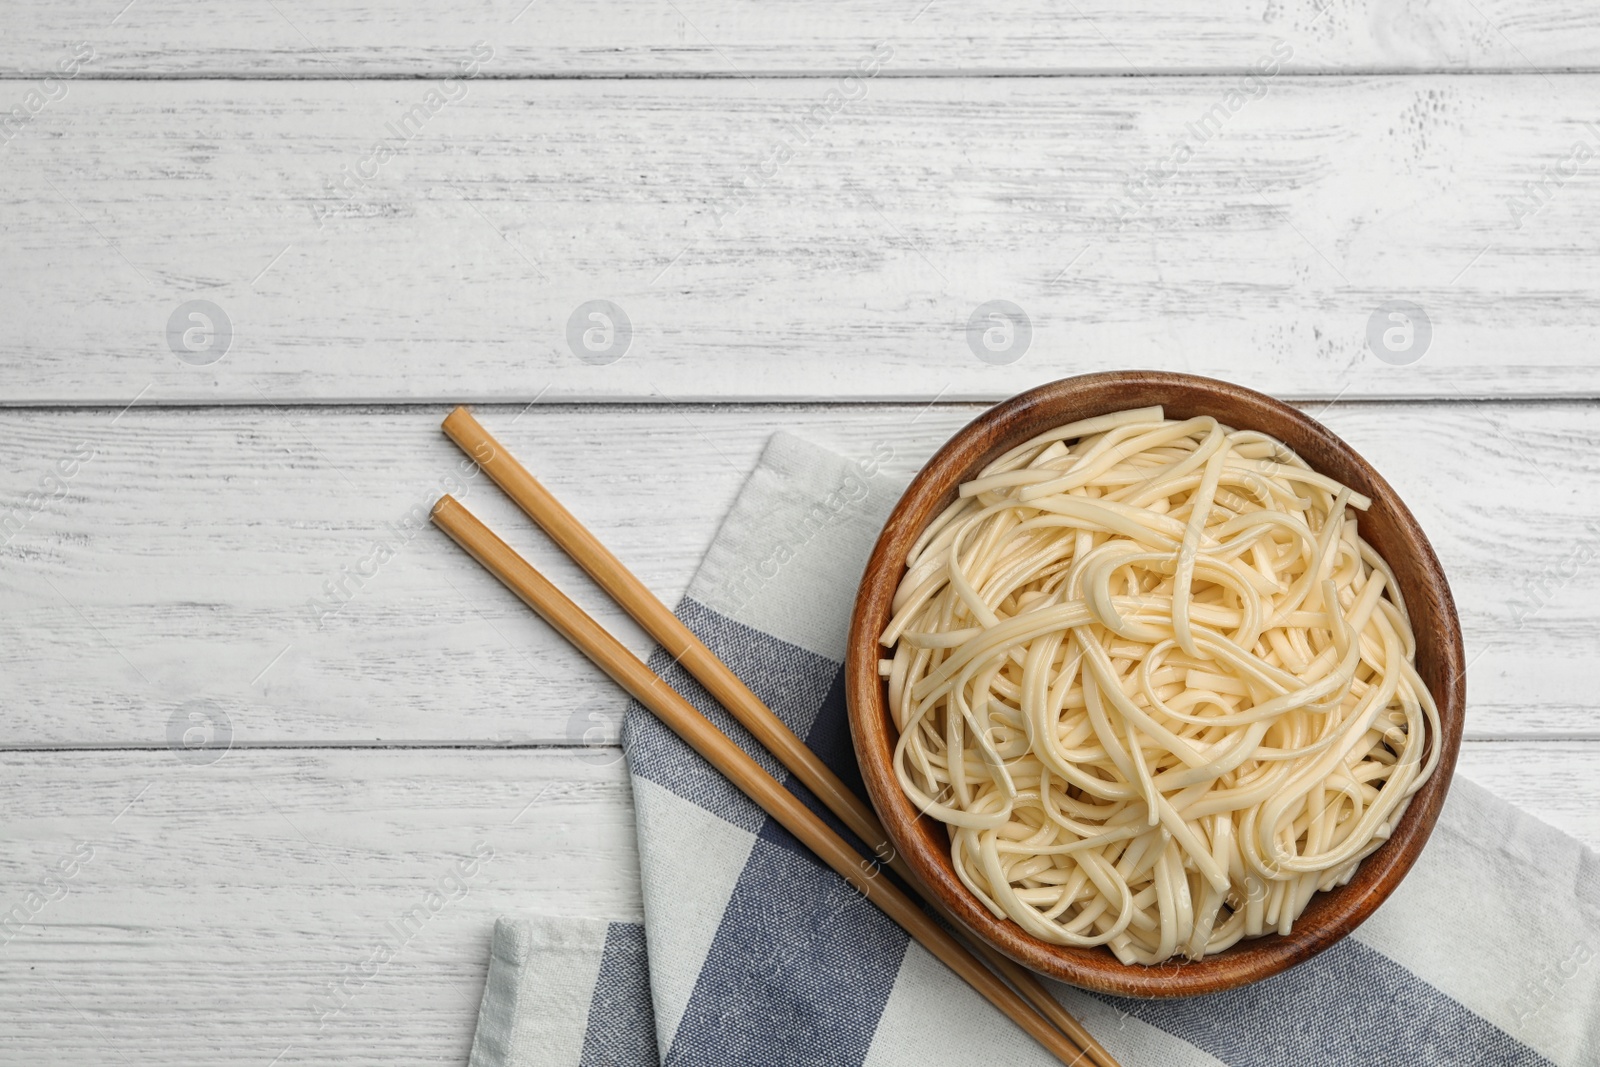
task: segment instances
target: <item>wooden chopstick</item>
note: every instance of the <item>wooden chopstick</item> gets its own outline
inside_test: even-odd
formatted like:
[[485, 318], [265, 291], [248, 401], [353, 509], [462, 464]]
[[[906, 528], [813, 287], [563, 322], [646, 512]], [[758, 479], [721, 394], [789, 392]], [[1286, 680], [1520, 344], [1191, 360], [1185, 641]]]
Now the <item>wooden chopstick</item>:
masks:
[[[925, 900], [954, 922], [935, 896], [926, 890], [894, 849], [875, 813], [814, 754], [670, 609], [555, 498], [465, 407], [457, 407], [442, 423], [445, 433], [663, 648], [845, 824]], [[975, 942], [976, 950], [1012, 984], [1036, 1009], [1080, 1046], [1098, 1067], [1121, 1066], [1045, 988], [1033, 974], [986, 944]]]
[[915, 939], [1069, 1067], [1083, 1062], [1084, 1053], [990, 970], [985, 967], [889, 879], [879, 877], [843, 839], [606, 630], [584, 612], [451, 496], [445, 495], [433, 507], [432, 520], [474, 558], [749, 797]]

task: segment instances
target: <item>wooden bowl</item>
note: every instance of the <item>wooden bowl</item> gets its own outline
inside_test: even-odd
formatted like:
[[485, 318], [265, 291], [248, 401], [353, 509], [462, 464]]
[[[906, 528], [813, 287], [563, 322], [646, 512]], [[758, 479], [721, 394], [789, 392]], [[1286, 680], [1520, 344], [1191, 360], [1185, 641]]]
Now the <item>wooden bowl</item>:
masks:
[[[1416, 520], [1384, 479], [1357, 453], [1314, 419], [1263, 394], [1228, 383], [1184, 374], [1135, 371], [1094, 374], [1052, 382], [999, 404], [963, 428], [923, 467], [892, 512], [867, 564], [853, 613], [846, 663], [846, 693], [854, 744], [869, 795], [894, 845], [926, 885], [973, 934], [1030, 969], [1080, 987], [1108, 994], [1138, 997], [1176, 997], [1218, 992], [1258, 981], [1314, 956], [1353, 930], [1384, 901], [1417, 859], [1436, 821], [1452, 777], [1463, 729], [1465, 692], [1463, 650], [1456, 610], [1441, 566]], [[1047, 429], [1097, 415], [1159, 403], [1175, 419], [1209, 414], [1234, 428], [1260, 430], [1287, 444], [1315, 469], [1372, 498], [1372, 508], [1359, 515], [1359, 531], [1394, 568], [1417, 638], [1416, 667], [1438, 704], [1443, 734], [1430, 742], [1441, 747], [1438, 768], [1413, 799], [1389, 841], [1363, 861], [1348, 885], [1314, 896], [1290, 933], [1243, 940], [1226, 951], [1197, 961], [1175, 960], [1157, 966], [1123, 965], [1108, 949], [1059, 946], [1035, 939], [1010, 920], [997, 920], [960, 882], [951, 861], [945, 825], [920, 815], [898, 784], [891, 762], [897, 731], [888, 711], [886, 686], [879, 676], [880, 636], [891, 616], [891, 599], [904, 573], [908, 551], [926, 524], [955, 498], [957, 487], [1000, 454]]]

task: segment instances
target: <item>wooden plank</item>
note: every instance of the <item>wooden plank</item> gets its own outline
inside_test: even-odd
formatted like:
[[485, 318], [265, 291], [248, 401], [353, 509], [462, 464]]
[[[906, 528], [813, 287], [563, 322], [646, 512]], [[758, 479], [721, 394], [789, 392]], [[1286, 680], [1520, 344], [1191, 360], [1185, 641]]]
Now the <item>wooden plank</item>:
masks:
[[[876, 79], [832, 116], [828, 86], [812, 80], [459, 82], [463, 98], [427, 115], [442, 88], [426, 82], [150, 82], [78, 84], [6, 146], [0, 274], [7, 328], [0, 340], [0, 395], [7, 403], [266, 402], [461, 399], [994, 399], [1061, 373], [1141, 365], [1209, 373], [1297, 397], [1600, 396], [1600, 365], [1593, 360], [1600, 264], [1586, 235], [1600, 203], [1592, 162], [1550, 186], [1542, 208], [1525, 187], [1600, 135], [1588, 122], [1600, 77], [1275, 78], [1258, 100], [1227, 96], [1236, 78]], [[413, 139], [381, 166], [373, 146], [409, 121]], [[1420, 306], [1430, 326], [1391, 321], [1394, 301]], [[621, 307], [632, 333], [610, 330], [593, 301]]]
[[1596, 794], [1597, 775], [1600, 771], [1600, 744], [1589, 742], [1468, 742], [1462, 749], [1457, 771], [1593, 849], [1600, 849], [1600, 795]]
[[[545, 750], [229, 752], [219, 763], [196, 767], [164, 751], [30, 754], [4, 757], [0, 909], [23, 908], [27, 924], [0, 932], [0, 1059], [16, 1063], [170, 1064], [174, 1063], [301, 1064], [465, 1063], [487, 964], [492, 921], [502, 915], [531, 911], [637, 919], [640, 907], [633, 824], [624, 767]], [[371, 969], [374, 949], [387, 941], [393, 957]], [[75, 875], [64, 879], [60, 865], [76, 856]], [[347, 995], [337, 999], [328, 986], [343, 979]]]
[[912, 72], [1131, 72], [1244, 70], [1282, 41], [1293, 44], [1292, 68], [1307, 71], [1592, 69], [1600, 64], [1600, 23], [1591, 7], [1565, 0], [1446, 0], [1426, 5], [1365, 6], [1346, 0], [1298, 0], [1119, 4], [1090, 0], [1064, 7], [1039, 0], [1009, 4], [953, 5], [914, 0], [892, 5], [864, 2], [771, 5], [745, 0], [680, 3], [508, 0], [376, 6], [362, 0], [254, 5], [147, 0], [128, 6], [36, 0], [14, 5], [0, 59], [6, 68], [46, 69], [84, 39], [96, 44], [95, 74], [276, 77], [446, 76], [475, 40], [494, 44], [496, 72], [510, 76], [810, 74], [848, 70], [883, 40], [894, 44], [896, 69]]
[[[190, 714], [226, 716], [234, 743], [548, 743], [614, 737], [619, 703], [615, 688], [434, 530], [405, 524], [450, 489], [642, 654], [650, 643], [489, 484], [462, 476], [459, 455], [437, 429], [446, 408], [256, 408], [0, 412], [0, 495], [0, 526], [24, 519], [0, 553], [0, 736], [8, 746], [161, 745], [188, 728]], [[1467, 638], [1472, 737], [1596, 737], [1589, 669], [1600, 612], [1595, 500], [1600, 406], [1573, 403], [1343, 404], [1310, 406], [1389, 477], [1429, 531], [1453, 584]], [[505, 407], [480, 409], [484, 421], [669, 604], [677, 601], [769, 434], [780, 426], [852, 456], [893, 453], [884, 470], [903, 479], [978, 408], [963, 405], [882, 407]], [[64, 459], [74, 471], [58, 497], [29, 512], [26, 493], [50, 491], [50, 472]], [[338, 613], [324, 617], [312, 598], [334, 604], [323, 583], [344, 581], [351, 595]], [[373, 566], [378, 541], [391, 545], [393, 558]], [[343, 578], [349, 570], [376, 572], [356, 583]]]
[[[185, 765], [167, 752], [32, 753], [0, 756], [0, 800], [6, 812], [0, 856], [1, 907], [28, 906], [28, 891], [56, 872], [30, 922], [0, 948], [0, 1058], [16, 1063], [215, 1064], [377, 1064], [466, 1061], [495, 916], [531, 912], [637, 918], [639, 901], [631, 809], [621, 763], [595, 764], [561, 751], [232, 751], [212, 766]], [[1596, 745], [1476, 743], [1463, 750], [1462, 771], [1593, 846], [1600, 845], [1600, 749]], [[409, 941], [334, 1014], [312, 1006], [332, 983], [351, 976], [389, 934], [386, 926], [443, 885], [445, 900]], [[493, 853], [458, 889], [449, 875], [486, 845]], [[86, 844], [89, 855], [66, 880], [58, 872]]]

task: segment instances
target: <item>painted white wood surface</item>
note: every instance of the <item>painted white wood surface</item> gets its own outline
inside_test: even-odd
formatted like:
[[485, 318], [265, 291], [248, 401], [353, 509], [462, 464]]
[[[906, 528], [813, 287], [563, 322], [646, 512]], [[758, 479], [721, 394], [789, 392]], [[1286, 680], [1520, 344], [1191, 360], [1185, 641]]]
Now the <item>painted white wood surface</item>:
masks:
[[[1141, 365], [1216, 374], [1308, 403], [1390, 477], [1434, 538], [1461, 607], [1469, 655], [1469, 734], [1459, 771], [1595, 847], [1600, 845], [1600, 722], [1589, 681], [1600, 607], [1600, 460], [1595, 167], [1573, 148], [1599, 144], [1600, 54], [1600, 11], [1566, 0], [1088, 2], [999, 5], [501, 0], [386, 6], [355, 0], [244, 5], [17, 0], [0, 31], [0, 105], [38, 113], [0, 132], [0, 411], [0, 906], [12, 909], [81, 841], [94, 858], [0, 950], [0, 1064], [464, 1064], [494, 916], [523, 909], [634, 918], [639, 908], [631, 816], [609, 685], [431, 529], [412, 538], [322, 627], [308, 601], [458, 475], [458, 455], [436, 430], [448, 401], [489, 400], [483, 418], [669, 602], [677, 599], [769, 432], [780, 425], [849, 453], [886, 440], [903, 475], [985, 401], [1070, 372]], [[311, 1003], [481, 841], [495, 856], [345, 1010], [319, 1024]], [[645, 640], [482, 479], [466, 483], [468, 503], [642, 652]], [[991, 299], [1017, 303], [1033, 329], [1029, 350], [1008, 366], [983, 361], [969, 342], [968, 317]], [[566, 336], [574, 309], [599, 298], [622, 306], [635, 333], [616, 363], [585, 363]], [[1433, 337], [1415, 361], [1384, 362], [1367, 339], [1375, 310], [1395, 299], [1422, 305]], [[233, 337], [216, 363], [168, 337], [173, 312], [196, 298], [222, 307]], [[184, 762], [168, 745], [191, 713], [233, 732], [215, 763]], [[402, 147], [349, 191], [334, 186], [410, 116]], [[1264, 58], [1279, 64], [1259, 97], [1229, 99]], [[479, 79], [447, 82], [480, 41]], [[44, 78], [86, 48], [76, 79]]]
[[[484, 478], [462, 474], [463, 458], [437, 428], [446, 407], [255, 409], [0, 412], [0, 515], [28, 519], [0, 552], [0, 583], [9, 609], [0, 620], [0, 746], [163, 745], [171, 720], [199, 701], [228, 717], [236, 744], [545, 743], [613, 737], [620, 702], [606, 679], [430, 526], [408, 535], [404, 521], [450, 489], [643, 654], [650, 642]], [[1576, 549], [1600, 545], [1600, 511], [1595, 502], [1600, 411], [1590, 403], [1413, 403], [1309, 405], [1385, 473], [1428, 530], [1455, 588], [1470, 658], [1471, 737], [1600, 737], [1590, 680], [1600, 609], [1600, 559], [1574, 559]], [[894, 451], [886, 470], [903, 479], [978, 409], [963, 405], [868, 407], [581, 407], [483, 408], [484, 422], [669, 603], [676, 603], [768, 435], [779, 425], [849, 455], [870, 455], [881, 441]], [[20, 506], [59, 457], [93, 453], [37, 515]], [[350, 571], [369, 572], [335, 616], [320, 613], [340, 601], [324, 589]], [[393, 547], [394, 559], [373, 565], [377, 542]]]
[[[1576, 163], [1537, 211], [1525, 188], [1582, 146], [1600, 152], [1600, 75], [1277, 78], [1234, 113], [1225, 106], [1239, 78], [877, 79], [825, 123], [796, 125], [835, 90], [836, 79], [467, 81], [393, 158], [379, 165], [373, 144], [441, 88], [429, 81], [154, 81], [78, 83], [3, 148], [0, 194], [0, 398], [9, 403], [256, 402], [481, 399], [996, 399], [1051, 376], [1102, 368], [1149, 366], [1218, 374], [1288, 397], [1598, 396], [1599, 263], [1591, 221], [1600, 211], [1600, 160]], [[567, 335], [580, 306], [603, 298], [623, 308], [634, 332], [617, 362], [592, 366]], [[171, 318], [191, 299], [215, 302], [232, 324], [226, 355], [207, 367], [180, 360]], [[1426, 350], [1416, 332], [1406, 366], [1380, 360], [1368, 340], [1381, 306], [1400, 299], [1420, 305], [1432, 326]], [[992, 366], [982, 340], [1016, 344], [968, 323], [989, 300], [1011, 300], [1029, 320], [1032, 340], [1014, 363]], [[331, 184], [358, 170], [376, 175], [345, 194]], [[1208, 140], [1186, 132], [1220, 107]]]
[[[465, 1064], [495, 917], [525, 911], [633, 919], [640, 911], [630, 798], [621, 761], [549, 751], [233, 751], [209, 766], [188, 765], [168, 752], [40, 753], [0, 757], [0, 807], [5, 813], [4, 849], [0, 849], [0, 910], [26, 905], [30, 888], [50, 897], [21, 929], [0, 934], [0, 1063], [322, 1065]], [[410, 936], [374, 977], [360, 981], [376, 945], [396, 940], [390, 922]], [[64, 880], [57, 865], [86, 842], [90, 859]], [[349, 979], [342, 1011], [328, 985]], [[435, 907], [423, 920], [410, 908]]]
[[[639, 906], [631, 813], [622, 765], [614, 752], [394, 750], [232, 752], [208, 767], [189, 766], [167, 752], [15, 753], [0, 757], [0, 803], [6, 811], [0, 905], [8, 908], [84, 841], [93, 856], [0, 952], [0, 1062], [22, 1064], [367, 1065], [466, 1062], [494, 917], [523, 910], [637, 919]], [[1467, 743], [1459, 770], [1593, 846], [1600, 846], [1600, 744]], [[394, 921], [443, 880], [451, 896], [386, 968], [325, 1021], [311, 1003], [368, 957]], [[482, 842], [494, 850], [461, 894], [447, 878], [454, 863], [471, 857]]]
[[96, 75], [361, 77], [450, 73], [462, 51], [477, 39], [494, 42], [507, 75], [807, 75], [849, 69], [880, 40], [894, 41], [906, 71], [979, 73], [1209, 71], [1248, 69], [1280, 40], [1294, 43], [1296, 70], [1461, 70], [1592, 69], [1600, 65], [1596, 11], [1574, 0], [1413, 0], [1376, 4], [1345, 0], [1245, 0], [1119, 3], [1113, 0], [963, 4], [908, 0], [902, 2], [762, 3], [757, 0], [623, 0], [472, 0], [384, 5], [365, 0], [276, 0], [271, 4], [184, 3], [177, 0], [95, 3], [84, 0], [19, 0], [8, 5], [8, 31], [0, 46], [0, 65], [31, 70], [49, 66], [83, 39], [96, 43]]

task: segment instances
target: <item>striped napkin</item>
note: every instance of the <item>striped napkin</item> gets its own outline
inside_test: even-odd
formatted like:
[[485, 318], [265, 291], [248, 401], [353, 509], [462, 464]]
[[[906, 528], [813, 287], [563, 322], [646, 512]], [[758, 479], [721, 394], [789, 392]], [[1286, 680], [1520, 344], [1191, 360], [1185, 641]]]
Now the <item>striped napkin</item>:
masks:
[[[1047, 1054], [830, 871], [637, 704], [627, 710], [622, 740], [632, 776], [645, 917], [643, 924], [526, 915], [499, 920], [471, 1058], [472, 1067], [635, 1067], [767, 1064], [821, 1065], [1052, 1064]], [[1178, 1001], [1123, 1001], [1053, 985], [1056, 994], [1127, 1067], [1366, 1065], [1519, 1067], [1600, 1065], [1600, 864], [1595, 853], [1459, 777], [1423, 857], [1394, 895], [1355, 934], [1304, 965], [1240, 991]], [[900, 487], [880, 471], [875, 455], [851, 460], [781, 432], [771, 439], [677, 610], [680, 617], [848, 782], [860, 789], [845, 713], [841, 664], [855, 582]], [[659, 650], [650, 665], [820, 814], [822, 807]]]

